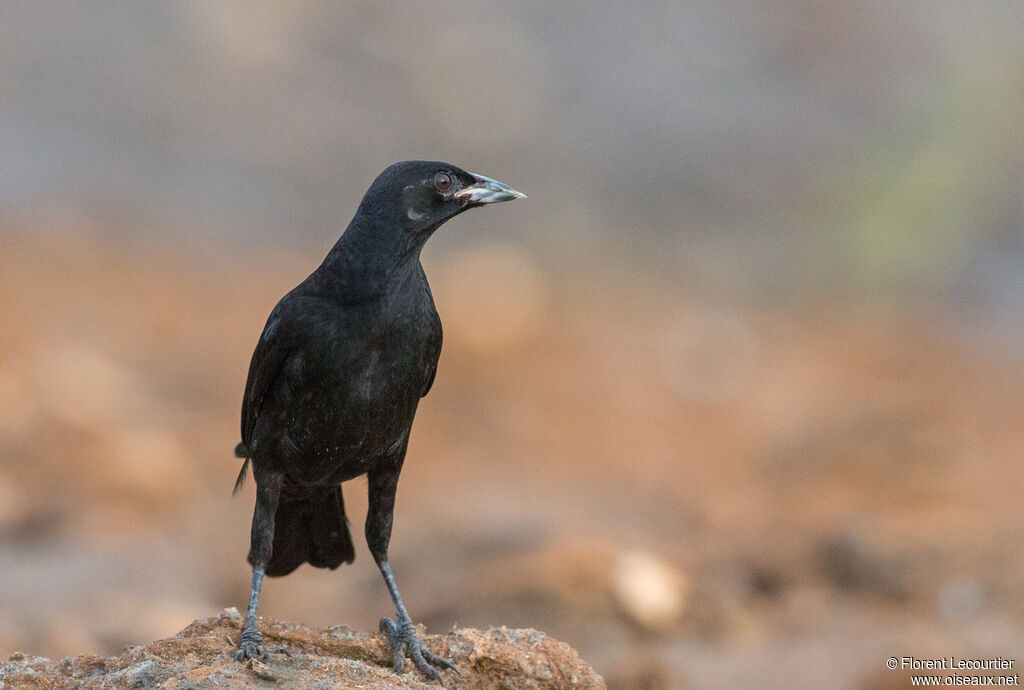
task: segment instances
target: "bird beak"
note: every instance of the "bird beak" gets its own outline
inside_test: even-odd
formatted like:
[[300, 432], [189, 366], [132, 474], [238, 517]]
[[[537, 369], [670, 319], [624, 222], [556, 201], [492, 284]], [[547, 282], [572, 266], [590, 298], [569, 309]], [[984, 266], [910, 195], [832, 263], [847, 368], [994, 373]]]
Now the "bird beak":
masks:
[[508, 201], [526, 197], [526, 195], [498, 181], [479, 175], [470, 173], [475, 178], [475, 183], [456, 192], [454, 198], [463, 199], [470, 203], [482, 204]]

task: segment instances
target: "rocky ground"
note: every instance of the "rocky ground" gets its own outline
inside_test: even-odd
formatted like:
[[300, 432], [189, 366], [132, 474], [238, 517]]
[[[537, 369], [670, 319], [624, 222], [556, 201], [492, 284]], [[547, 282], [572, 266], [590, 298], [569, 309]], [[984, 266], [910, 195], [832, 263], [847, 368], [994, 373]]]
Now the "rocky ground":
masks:
[[[264, 618], [261, 628], [268, 648], [275, 652], [267, 663], [252, 660], [242, 663], [232, 660], [243, 622], [236, 609], [227, 609], [219, 616], [196, 621], [173, 637], [129, 648], [116, 658], [87, 655], [54, 660], [17, 653], [0, 665], [0, 688], [64, 689], [161, 687], [169, 689], [232, 688], [422, 688], [438, 686], [424, 682], [410, 663], [399, 677], [390, 666], [390, 650], [382, 635], [355, 632], [344, 625], [318, 631], [299, 625]], [[428, 648], [456, 662], [458, 673], [446, 672], [445, 687], [473, 689], [520, 689], [605, 688], [603, 680], [567, 645], [532, 629], [493, 628], [486, 630], [454, 629], [445, 635], [427, 635], [422, 638]]]

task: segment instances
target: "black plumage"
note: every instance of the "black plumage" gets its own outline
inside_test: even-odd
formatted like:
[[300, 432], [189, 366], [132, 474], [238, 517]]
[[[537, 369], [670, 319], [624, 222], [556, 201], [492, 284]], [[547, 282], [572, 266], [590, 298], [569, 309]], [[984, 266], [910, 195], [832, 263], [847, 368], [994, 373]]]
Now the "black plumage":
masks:
[[524, 196], [505, 185], [442, 162], [408, 161], [388, 167], [371, 185], [347, 229], [315, 272], [281, 299], [269, 317], [252, 357], [242, 405], [241, 436], [235, 454], [245, 458], [235, 489], [242, 485], [250, 462], [257, 487], [249, 560], [253, 567], [252, 592], [238, 657], [265, 657], [256, 614], [263, 575], [286, 575], [303, 563], [332, 569], [355, 558], [340, 483], [365, 474], [368, 478], [369, 506], [364, 533], [371, 553], [380, 568], [396, 606], [397, 622], [384, 618], [380, 626], [393, 642], [395, 668], [400, 672], [406, 652], [428, 677], [441, 679], [436, 667], [451, 668], [450, 662], [432, 654], [420, 644], [393, 578], [387, 556], [397, 484], [418, 402], [432, 386], [442, 343], [441, 323], [419, 258], [424, 243], [441, 224], [470, 207]]

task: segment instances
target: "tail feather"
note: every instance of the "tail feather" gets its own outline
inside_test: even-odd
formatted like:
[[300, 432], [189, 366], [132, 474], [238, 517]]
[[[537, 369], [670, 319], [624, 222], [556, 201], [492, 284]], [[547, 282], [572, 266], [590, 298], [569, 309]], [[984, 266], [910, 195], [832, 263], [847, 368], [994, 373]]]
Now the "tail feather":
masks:
[[347, 520], [345, 516], [342, 493], [340, 485], [313, 495], [305, 499], [280, 503], [276, 512], [272, 555], [264, 570], [267, 576], [281, 576], [290, 573], [303, 563], [308, 562], [315, 567], [334, 569], [343, 563], [351, 563], [355, 556], [354, 548]]
[[245, 481], [249, 467], [250, 459], [246, 457], [237, 478], [232, 491], [232, 495], [237, 494], [240, 489], [244, 486]]
[[248, 449], [244, 442], [239, 442], [234, 449], [234, 455], [238, 458], [244, 458], [243, 464], [233, 488], [232, 495], [235, 495], [244, 485], [250, 461]]

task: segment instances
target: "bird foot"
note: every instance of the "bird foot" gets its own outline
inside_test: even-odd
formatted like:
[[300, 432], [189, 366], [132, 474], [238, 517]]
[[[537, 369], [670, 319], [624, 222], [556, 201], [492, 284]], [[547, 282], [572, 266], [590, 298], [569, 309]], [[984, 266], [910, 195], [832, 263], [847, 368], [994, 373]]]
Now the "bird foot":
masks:
[[234, 655], [235, 661], [244, 661], [248, 659], [252, 659], [264, 662], [268, 661], [270, 657], [264, 646], [264, 642], [261, 634], [256, 629], [246, 625], [243, 629], [239, 648]]
[[407, 654], [413, 661], [418, 670], [431, 680], [436, 680], [443, 685], [441, 672], [436, 668], [456, 670], [453, 662], [430, 652], [421, 642], [416, 635], [415, 629], [411, 621], [405, 620], [399, 625], [389, 618], [384, 617], [380, 622], [380, 631], [387, 636], [393, 649], [393, 665], [396, 673], [401, 674], [404, 663], [404, 659]]

